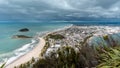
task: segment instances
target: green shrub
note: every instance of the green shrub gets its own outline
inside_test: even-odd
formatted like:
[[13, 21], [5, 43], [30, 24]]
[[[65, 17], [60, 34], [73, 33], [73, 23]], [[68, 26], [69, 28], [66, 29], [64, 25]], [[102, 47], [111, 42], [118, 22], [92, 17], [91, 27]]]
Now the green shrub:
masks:
[[5, 63], [1, 65], [0, 68], [4, 68], [4, 67], [6, 63]]
[[103, 38], [104, 40], [108, 40], [108, 35], [104, 35]]
[[62, 35], [58, 34], [49, 34], [48, 37], [49, 38], [56, 39], [54, 40], [63, 39], [66, 38]]
[[99, 56], [99, 60], [100, 64], [96, 67], [99, 68], [104, 68], [102, 67], [111, 68], [120, 68], [120, 47], [116, 48], [111, 48], [105, 49], [102, 51], [101, 52]]
[[31, 62], [31, 63], [35, 62], [35, 58], [33, 56]]
[[41, 51], [40, 57], [41, 56], [43, 56], [49, 47], [50, 46], [49, 42], [46, 42], [46, 43], [42, 50]]

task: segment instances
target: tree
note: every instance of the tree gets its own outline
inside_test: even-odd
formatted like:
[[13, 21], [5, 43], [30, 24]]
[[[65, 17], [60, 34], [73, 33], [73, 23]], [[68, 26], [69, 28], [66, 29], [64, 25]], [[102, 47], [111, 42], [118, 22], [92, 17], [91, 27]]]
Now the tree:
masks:
[[2, 64], [0, 68], [4, 68], [5, 64], [6, 63]]

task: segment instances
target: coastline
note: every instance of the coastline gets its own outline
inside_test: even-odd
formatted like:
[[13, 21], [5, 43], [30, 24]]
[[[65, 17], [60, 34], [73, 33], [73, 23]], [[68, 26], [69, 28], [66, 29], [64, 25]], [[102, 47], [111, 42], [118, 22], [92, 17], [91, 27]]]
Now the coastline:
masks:
[[[24, 55], [20, 57], [11, 63], [5, 66], [7, 67], [4, 68], [13, 68], [15, 66], [20, 66], [18, 65], [23, 64], [31, 60], [33, 56], [35, 58], [37, 58], [41, 56], [39, 55], [41, 52], [41, 51], [43, 48], [45, 44], [45, 40], [42, 38], [49, 34], [59, 31], [67, 29], [72, 27], [74, 25], [69, 25], [71, 26], [66, 26], [63, 28], [58, 29], [51, 31], [47, 32], [40, 36], [41, 35], [36, 36], [36, 38], [39, 38], [39, 43], [33, 48], [34, 49], [30, 51]], [[110, 33], [115, 31], [110, 31], [108, 29], [108, 34], [110, 32]], [[100, 36], [98, 35], [99, 33], [99, 31], [96, 36]], [[108, 28], [107, 26], [106, 28]], [[96, 27], [96, 26], [95, 25], [95, 27]], [[102, 26], [101, 25], [101, 27], [102, 27]], [[82, 27], [81, 26], [81, 28], [82, 28]], [[86, 26], [86, 28], [87, 28], [87, 27]], [[104, 33], [104, 32], [103, 31], [103, 33]], [[40, 33], [39, 32], [39, 34], [40, 34]], [[101, 34], [102, 33], [100, 33], [100, 34]], [[41, 37], [41, 38], [40, 39], [40, 37]]]
[[56, 29], [55, 30], [46, 32], [45, 35], [41, 36], [43, 37], [47, 36], [49, 34], [60, 31], [65, 30], [72, 27], [74, 25], [72, 24], [68, 25], [70, 26], [66, 26], [62, 28]]
[[[32, 50], [27, 53], [23, 55], [22, 55], [12, 62], [6, 65], [5, 68], [14, 68], [16, 66], [20, 66], [18, 65], [23, 64], [31, 60], [33, 56], [35, 58], [41, 57], [40, 56], [41, 51], [45, 44], [45, 40], [43, 39], [46, 35], [59, 31], [64, 30], [73, 26], [73, 24], [68, 25], [70, 26], [66, 26], [62, 28], [56, 29], [52, 31], [43, 32], [43, 36], [42, 33], [37, 33], [39, 34], [34, 37], [35, 38], [39, 38], [39, 42]], [[41, 35], [40, 36], [40, 34], [41, 34]], [[42, 42], [41, 43], [41, 41], [42, 41]], [[24, 61], [23, 62], [23, 60], [24, 60]]]
[[20, 57], [11, 63], [4, 67], [7, 68], [14, 68], [14, 66], [19, 66], [19, 65], [27, 62], [31, 60], [33, 56], [35, 58], [41, 57], [39, 55], [41, 51], [45, 44], [45, 40], [43, 38], [39, 38], [40, 41], [39, 42], [36, 46], [37, 47], [32, 48], [34, 49], [32, 50], [26, 54]]

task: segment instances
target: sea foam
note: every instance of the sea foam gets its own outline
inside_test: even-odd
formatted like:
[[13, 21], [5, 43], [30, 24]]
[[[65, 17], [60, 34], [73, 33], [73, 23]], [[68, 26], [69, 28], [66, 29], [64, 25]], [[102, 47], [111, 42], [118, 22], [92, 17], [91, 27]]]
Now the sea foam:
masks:
[[[4, 64], [2, 63], [4, 63], [6, 62], [6, 66], [13, 62], [19, 58], [27, 53], [33, 49], [39, 41], [38, 37], [42, 37], [44, 34], [54, 32], [61, 30], [67, 29], [68, 28], [74, 25], [71, 24], [68, 26], [69, 25], [65, 26], [63, 27], [65, 28], [61, 28], [50, 31], [37, 32], [37, 33], [33, 39], [32, 38], [31, 43], [26, 44], [22, 46], [22, 47], [15, 50], [9, 53], [3, 54], [2, 57], [3, 59], [0, 63]], [[0, 56], [1, 56], [1, 55], [0, 54]], [[1, 65], [1, 64], [0, 64], [0, 65]]]
[[31, 43], [26, 44], [22, 46], [22, 47], [15, 50], [9, 53], [1, 54], [0, 57], [4, 58], [3, 59], [0, 63], [0, 65], [4, 63], [6, 63], [6, 65], [7, 65], [13, 62], [20, 57], [24, 55], [34, 48], [39, 41], [37, 38], [35, 38], [31, 40]]

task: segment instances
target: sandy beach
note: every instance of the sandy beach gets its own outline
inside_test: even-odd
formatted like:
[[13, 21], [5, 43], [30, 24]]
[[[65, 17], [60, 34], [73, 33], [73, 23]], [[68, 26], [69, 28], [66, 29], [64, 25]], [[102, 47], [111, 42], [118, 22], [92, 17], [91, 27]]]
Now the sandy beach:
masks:
[[41, 51], [45, 44], [45, 40], [43, 38], [39, 38], [40, 41], [35, 48], [26, 54], [22, 56], [10, 64], [5, 67], [6, 68], [14, 68], [14, 66], [17, 66], [21, 64], [25, 63], [32, 59], [33, 58], [31, 57], [38, 58], [41, 52]]

